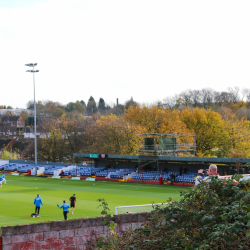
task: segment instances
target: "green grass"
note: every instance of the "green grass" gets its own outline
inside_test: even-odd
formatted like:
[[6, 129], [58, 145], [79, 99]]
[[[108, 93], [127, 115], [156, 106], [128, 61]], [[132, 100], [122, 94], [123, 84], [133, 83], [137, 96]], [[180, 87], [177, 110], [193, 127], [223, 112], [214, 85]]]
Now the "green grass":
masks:
[[[70, 198], [75, 192], [77, 200], [75, 211], [73, 216], [70, 212], [67, 219], [76, 218], [95, 217], [100, 215], [102, 208], [97, 208], [99, 204], [96, 199], [104, 198], [109, 205], [112, 214], [115, 214], [115, 207], [120, 206], [136, 205], [156, 203], [161, 203], [166, 201], [166, 197], [171, 197], [175, 200], [180, 200], [180, 195], [179, 191], [188, 187], [170, 186], [164, 186], [141, 184], [134, 183], [112, 182], [99, 181], [95, 182], [80, 181], [74, 180], [44, 178], [6, 175], [7, 184], [2, 184], [0, 191], [0, 227], [4, 226], [13, 225], [34, 223], [53, 220], [63, 220], [63, 212], [56, 205], [61, 205], [64, 198], [68, 204]], [[36, 210], [33, 202], [38, 193], [40, 195], [44, 204], [41, 208], [40, 213], [41, 218], [34, 218], [28, 217]]]

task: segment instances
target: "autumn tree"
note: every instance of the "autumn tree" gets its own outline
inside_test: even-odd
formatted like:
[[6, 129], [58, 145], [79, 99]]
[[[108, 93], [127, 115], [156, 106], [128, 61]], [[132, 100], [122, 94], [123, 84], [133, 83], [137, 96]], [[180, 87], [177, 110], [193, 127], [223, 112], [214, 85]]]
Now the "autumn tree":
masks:
[[[37, 116], [40, 117], [51, 117], [55, 116], [57, 117], [60, 110], [60, 109], [64, 110], [64, 106], [61, 103], [52, 101], [50, 100], [40, 101], [40, 100], [36, 102], [36, 106]], [[34, 103], [33, 101], [29, 101], [27, 104], [27, 109], [29, 109], [33, 110], [34, 108]]]
[[218, 154], [218, 149], [225, 145], [226, 137], [228, 137], [228, 133], [225, 131], [223, 121], [221, 115], [211, 110], [200, 109], [196, 108], [192, 111], [188, 108], [181, 112], [181, 116], [180, 117], [182, 121], [186, 124], [187, 128], [191, 131], [196, 135], [197, 151], [197, 156], [213, 156]]
[[63, 113], [60, 118], [62, 119], [66, 119], [67, 118], [67, 114], [65, 113]]
[[124, 117], [119, 118], [112, 114], [107, 116], [103, 116], [97, 120], [94, 124], [89, 125], [86, 131], [86, 140], [89, 153], [90, 152], [101, 154], [113, 154], [134, 155], [138, 154], [138, 145], [141, 139], [139, 134], [144, 132], [145, 130], [142, 126], [134, 124], [128, 120]]
[[4, 149], [2, 150], [1, 159], [11, 159], [18, 160], [18, 152], [10, 150], [11, 151]]
[[184, 134], [190, 134], [189, 130], [185, 124], [180, 118], [180, 111], [178, 110], [171, 111], [170, 109], [163, 109], [154, 105], [152, 106], [142, 106], [144, 107], [136, 106], [137, 107], [130, 106], [128, 110], [125, 113], [125, 118], [129, 121], [141, 126], [145, 128], [147, 133], [161, 133]]
[[56, 117], [61, 117], [64, 112], [65, 111], [61, 108], [55, 108], [53, 112], [53, 116]]
[[201, 97], [200, 95], [200, 101], [204, 108], [208, 108], [212, 106], [211, 105], [215, 102], [215, 98], [216, 94], [214, 90], [209, 88], [205, 88], [201, 90], [200, 93]]
[[105, 102], [103, 98], [100, 98], [99, 101], [98, 109], [101, 111], [104, 111], [105, 109]]
[[96, 103], [93, 97], [91, 95], [90, 97], [86, 108], [87, 110], [87, 112], [92, 112], [93, 113], [97, 111], [97, 108]]
[[200, 90], [189, 90], [190, 101], [193, 107], [198, 107], [200, 105], [201, 101], [201, 94]]
[[86, 109], [85, 110], [85, 106], [81, 103], [82, 102], [76, 101], [76, 111], [81, 112], [79, 113], [84, 113]]
[[34, 101], [31, 100], [27, 102], [29, 103], [26, 104], [27, 109], [34, 109]]
[[65, 108], [65, 109], [67, 112], [71, 112], [75, 111], [80, 113], [84, 113], [85, 112], [85, 108], [82, 104], [81, 102], [77, 101], [75, 103], [73, 102], [68, 103]]
[[246, 106], [250, 106], [250, 89], [246, 88], [241, 89], [238, 87], [230, 87], [225, 91], [219, 92], [214, 90], [210, 88], [204, 88], [200, 90], [194, 89], [195, 90], [188, 89], [183, 91], [175, 96], [173, 101], [171, 97], [166, 97], [162, 102], [167, 104], [171, 102], [171, 106], [169, 108], [173, 107], [173, 102], [175, 108], [183, 109], [183, 107], [196, 107], [210, 109], [208, 108], [215, 109], [222, 106], [231, 108], [237, 110], [242, 107]]
[[20, 115], [25, 122], [27, 120], [29, 116], [27, 111], [21, 111]]
[[135, 107], [139, 104], [133, 100], [133, 97], [132, 97], [127, 101], [125, 103], [125, 109], [127, 109], [131, 106]]
[[82, 99], [80, 102], [86, 109], [86, 105], [84, 101]]
[[246, 107], [242, 107], [237, 110], [233, 112], [239, 117], [239, 118], [244, 117], [248, 120], [250, 120], [250, 109]]
[[42, 137], [38, 139], [38, 155], [41, 160], [51, 161], [55, 162], [58, 160], [62, 162], [64, 159], [66, 150], [66, 146], [65, 141], [63, 136], [63, 132], [59, 127], [56, 119], [44, 119], [39, 125], [39, 130], [41, 131]]
[[73, 160], [73, 153], [80, 153], [85, 151], [86, 149], [86, 141], [85, 136], [86, 132], [86, 128], [88, 124], [90, 119], [86, 119], [82, 116], [78, 116], [78, 118], [69, 118], [58, 120], [58, 125], [64, 136], [67, 144], [67, 154], [69, 159]]
[[171, 110], [175, 108], [176, 107], [177, 109], [177, 104], [178, 96], [176, 95], [174, 96], [170, 96], [163, 99], [163, 103], [162, 103], [159, 105], [157, 106], [162, 106], [160, 107], [171, 109]]
[[181, 100], [181, 105], [182, 105], [186, 107], [190, 106], [192, 104], [191, 100], [191, 96], [190, 92], [192, 91], [188, 90], [184, 90], [186, 91], [182, 91], [179, 96], [180, 96], [180, 98], [179, 103]]
[[75, 110], [75, 103], [71, 102], [70, 102], [66, 105], [65, 110], [68, 112], [73, 112], [71, 111]]
[[249, 158], [250, 156], [250, 121], [247, 120], [244, 116], [240, 118], [234, 113], [229, 109], [225, 109], [223, 113], [223, 121], [224, 127], [227, 132], [228, 136], [222, 139], [225, 141], [224, 146], [223, 148], [226, 153], [227, 158], [228, 157], [235, 158]]
[[240, 99], [240, 88], [238, 87], [230, 87], [229, 89], [228, 87], [228, 92], [230, 96], [230, 98], [233, 103], [237, 103]]

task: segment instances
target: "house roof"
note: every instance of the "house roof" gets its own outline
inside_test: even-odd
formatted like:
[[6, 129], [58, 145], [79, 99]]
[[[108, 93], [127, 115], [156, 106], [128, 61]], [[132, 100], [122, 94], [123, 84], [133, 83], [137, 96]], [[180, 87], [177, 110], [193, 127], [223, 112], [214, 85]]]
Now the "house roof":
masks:
[[20, 116], [5, 116], [2, 118], [2, 122], [15, 122], [19, 120]]
[[16, 151], [21, 152], [32, 142], [24, 142], [20, 140], [16, 141], [16, 142], [12, 147], [13, 150]]
[[12, 140], [13, 139], [0, 139], [0, 149], [1, 149], [7, 146]]

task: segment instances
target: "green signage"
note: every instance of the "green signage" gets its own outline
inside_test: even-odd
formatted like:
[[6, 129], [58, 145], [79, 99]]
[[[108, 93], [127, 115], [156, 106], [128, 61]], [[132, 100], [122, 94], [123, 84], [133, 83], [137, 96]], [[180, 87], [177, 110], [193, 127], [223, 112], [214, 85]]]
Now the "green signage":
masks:
[[86, 178], [86, 181], [95, 181], [95, 178], [91, 178], [90, 177]]
[[99, 154], [91, 154], [90, 153], [89, 158], [99, 158]]
[[12, 173], [12, 175], [20, 176], [19, 175], [19, 173]]
[[80, 180], [80, 177], [72, 177], [71, 180]]
[[61, 176], [52, 176], [52, 178], [61, 178]]

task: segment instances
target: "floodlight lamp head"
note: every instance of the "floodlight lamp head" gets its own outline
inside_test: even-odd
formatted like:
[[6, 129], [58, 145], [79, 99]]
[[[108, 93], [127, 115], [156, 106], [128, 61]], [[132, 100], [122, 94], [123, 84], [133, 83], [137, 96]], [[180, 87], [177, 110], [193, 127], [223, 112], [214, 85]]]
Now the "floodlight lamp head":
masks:
[[38, 70], [28, 70], [25, 72], [37, 73], [40, 71]]
[[37, 63], [28, 63], [30, 64], [25, 64], [25, 66], [33, 67], [37, 66]]

